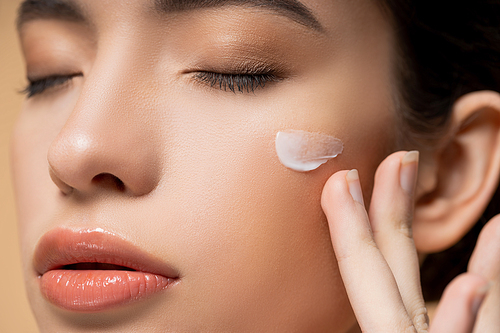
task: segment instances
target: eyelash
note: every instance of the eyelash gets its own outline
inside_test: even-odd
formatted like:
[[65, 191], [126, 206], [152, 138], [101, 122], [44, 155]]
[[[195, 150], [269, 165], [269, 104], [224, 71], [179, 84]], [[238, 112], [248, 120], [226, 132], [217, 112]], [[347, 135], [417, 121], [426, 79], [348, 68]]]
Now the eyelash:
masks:
[[[278, 82], [282, 79], [272, 73], [252, 74], [229, 74], [210, 72], [200, 71], [195, 76], [196, 79], [209, 85], [213, 88], [217, 88], [223, 91], [230, 91], [234, 93], [238, 92], [242, 93], [247, 92], [247, 93], [254, 92], [259, 88], [264, 88], [269, 83]], [[42, 93], [48, 89], [56, 87], [67, 83], [75, 77], [78, 76], [82, 76], [82, 74], [72, 74], [70, 75], [53, 75], [43, 78], [35, 80], [31, 80], [28, 86], [20, 92], [24, 93], [29, 98]]]
[[230, 74], [200, 71], [195, 76], [195, 78], [213, 88], [217, 88], [223, 91], [230, 91], [234, 93], [238, 92], [243, 93], [247, 92], [248, 93], [253, 92], [259, 88], [264, 88], [269, 83], [278, 82], [283, 79], [271, 73], [258, 73], [260, 74], [246, 73]]
[[47, 77], [34, 80], [29, 80], [30, 82], [26, 88], [21, 91], [22, 93], [27, 95], [27, 98], [29, 98], [42, 93], [48, 89], [56, 87], [67, 83], [75, 77], [78, 76], [82, 76], [82, 74], [73, 74], [69, 75], [52, 75]]

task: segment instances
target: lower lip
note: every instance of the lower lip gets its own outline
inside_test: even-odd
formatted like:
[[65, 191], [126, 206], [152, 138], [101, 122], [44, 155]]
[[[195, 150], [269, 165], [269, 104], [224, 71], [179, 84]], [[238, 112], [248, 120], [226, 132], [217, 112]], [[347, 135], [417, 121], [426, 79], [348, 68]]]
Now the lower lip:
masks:
[[142, 299], [167, 288], [173, 284], [175, 279], [169, 278], [155, 274], [136, 271], [102, 270], [69, 270], [58, 269], [48, 271], [40, 277], [41, 289], [42, 293], [49, 301], [62, 308], [73, 311], [88, 312], [102, 311]]

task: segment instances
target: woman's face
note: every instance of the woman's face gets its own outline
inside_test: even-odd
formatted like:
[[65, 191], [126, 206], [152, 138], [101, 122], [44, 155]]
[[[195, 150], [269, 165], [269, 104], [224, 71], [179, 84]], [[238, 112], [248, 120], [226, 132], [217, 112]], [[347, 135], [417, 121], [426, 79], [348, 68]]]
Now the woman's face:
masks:
[[[12, 156], [26, 284], [30, 301], [42, 331], [129, 331], [188, 332], [325, 331], [344, 332], [356, 323], [340, 277], [320, 202], [321, 190], [329, 176], [340, 169], [359, 168], [366, 194], [370, 192], [375, 168], [391, 148], [394, 135], [391, 68], [394, 42], [390, 26], [377, 4], [370, 1], [292, 0], [200, 1], [196, 0], [58, 1], [60, 7], [48, 6], [55, 1], [39, 0], [35, 9], [26, 7], [20, 34], [29, 78], [37, 82], [25, 102], [13, 137]], [[115, 304], [78, 303], [60, 290], [71, 290], [43, 280], [41, 268], [67, 264], [80, 255], [80, 260], [105, 262], [110, 255], [119, 264], [139, 257], [155, 263], [146, 267], [170, 266], [169, 287], [136, 299], [124, 296]], [[302, 173], [281, 166], [273, 146], [276, 133], [289, 128], [332, 135], [344, 141], [344, 153], [314, 171]], [[87, 274], [110, 277], [113, 273], [96, 264]], [[89, 243], [91, 254], [70, 252]]]

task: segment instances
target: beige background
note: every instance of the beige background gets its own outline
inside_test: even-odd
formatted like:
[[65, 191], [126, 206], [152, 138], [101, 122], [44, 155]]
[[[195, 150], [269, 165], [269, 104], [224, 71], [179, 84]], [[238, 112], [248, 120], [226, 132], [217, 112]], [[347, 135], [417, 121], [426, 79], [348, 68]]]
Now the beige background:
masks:
[[0, 259], [0, 332], [4, 333], [31, 332], [37, 332], [36, 325], [28, 304], [24, 290], [20, 261], [19, 246], [17, 235], [15, 211], [8, 159], [10, 133], [23, 98], [18, 92], [26, 85], [23, 66], [14, 25], [16, 10], [20, 0], [0, 0]]

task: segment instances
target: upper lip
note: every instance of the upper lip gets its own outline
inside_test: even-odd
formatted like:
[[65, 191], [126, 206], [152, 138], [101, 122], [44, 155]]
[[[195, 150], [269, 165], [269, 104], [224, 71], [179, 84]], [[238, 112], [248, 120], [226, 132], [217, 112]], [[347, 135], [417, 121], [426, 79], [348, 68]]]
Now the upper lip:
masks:
[[157, 258], [143, 251], [124, 239], [112, 233], [106, 231], [100, 228], [74, 230], [61, 228], [57, 228], [50, 231], [43, 235], [35, 249], [34, 258], [34, 267], [38, 274], [42, 275], [48, 271], [56, 269], [60, 269], [67, 265], [82, 263], [94, 263], [111, 264], [138, 271], [160, 275], [174, 279], [179, 277], [178, 271]]

